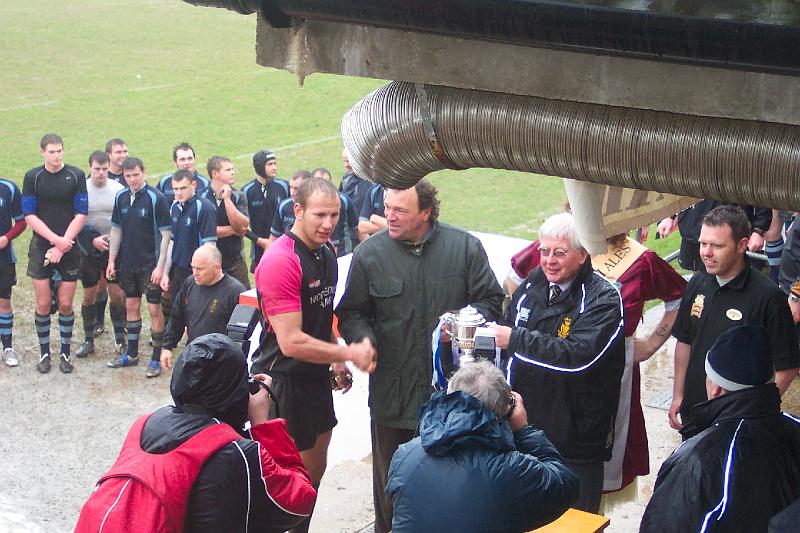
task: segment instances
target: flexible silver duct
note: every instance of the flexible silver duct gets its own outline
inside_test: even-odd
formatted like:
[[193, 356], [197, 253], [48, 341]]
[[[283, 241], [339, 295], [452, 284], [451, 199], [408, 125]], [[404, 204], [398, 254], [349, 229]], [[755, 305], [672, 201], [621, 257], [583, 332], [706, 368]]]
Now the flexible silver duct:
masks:
[[362, 99], [343, 117], [342, 136], [357, 174], [393, 188], [408, 188], [431, 172], [447, 168], [462, 169], [476, 167], [515, 170], [637, 189], [791, 210], [800, 210], [800, 127], [773, 123], [713, 118], [426, 85], [393, 82]]

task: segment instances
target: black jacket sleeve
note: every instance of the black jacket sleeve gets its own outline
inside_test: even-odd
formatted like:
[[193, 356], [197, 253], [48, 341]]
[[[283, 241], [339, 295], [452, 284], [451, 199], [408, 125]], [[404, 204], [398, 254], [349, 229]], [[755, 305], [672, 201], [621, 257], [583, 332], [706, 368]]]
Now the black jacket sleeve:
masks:
[[166, 349], [173, 350], [178, 344], [182, 338], [186, 327], [186, 316], [185, 301], [188, 288], [190, 285], [188, 278], [173, 296], [171, 317], [166, 327], [162, 346]]

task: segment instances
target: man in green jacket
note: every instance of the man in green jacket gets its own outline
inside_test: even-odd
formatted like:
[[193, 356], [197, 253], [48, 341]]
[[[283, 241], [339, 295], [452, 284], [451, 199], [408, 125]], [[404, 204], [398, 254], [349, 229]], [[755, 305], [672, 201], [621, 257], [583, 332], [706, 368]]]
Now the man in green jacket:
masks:
[[439, 204], [434, 186], [424, 178], [415, 187], [404, 190], [388, 190], [385, 199], [385, 215], [388, 227], [372, 236], [355, 250], [344, 295], [337, 309], [340, 331], [348, 342], [365, 337], [370, 338], [378, 354], [377, 368], [370, 378], [370, 395], [373, 471], [373, 496], [375, 508], [375, 533], [386, 533], [392, 528], [392, 502], [384, 493], [390, 463], [396, 448], [413, 438], [421, 406], [429, 400], [432, 392], [432, 334], [442, 313], [472, 304], [488, 321], [500, 317], [503, 293], [489, 264], [487, 256], [479, 240], [466, 232], [438, 222]]

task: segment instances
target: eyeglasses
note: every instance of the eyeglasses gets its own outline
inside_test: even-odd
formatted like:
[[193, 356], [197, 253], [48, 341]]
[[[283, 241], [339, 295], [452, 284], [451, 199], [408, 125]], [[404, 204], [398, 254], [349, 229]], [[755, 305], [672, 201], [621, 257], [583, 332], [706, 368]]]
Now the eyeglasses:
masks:
[[541, 248], [540, 246], [539, 251], [541, 257], [549, 257], [551, 253], [558, 259], [564, 259], [568, 254], [569, 250], [560, 248], [555, 249], [551, 251], [550, 249], [546, 248]]

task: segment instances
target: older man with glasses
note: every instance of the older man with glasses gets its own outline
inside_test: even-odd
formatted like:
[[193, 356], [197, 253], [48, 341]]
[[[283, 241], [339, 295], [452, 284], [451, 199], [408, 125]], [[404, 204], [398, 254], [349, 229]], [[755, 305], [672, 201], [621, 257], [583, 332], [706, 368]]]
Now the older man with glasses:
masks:
[[603, 463], [610, 459], [616, 413], [625, 359], [621, 296], [614, 285], [602, 275], [593, 272], [591, 263], [577, 236], [572, 215], [563, 212], [547, 219], [540, 229], [540, 266], [532, 271], [515, 292], [504, 319], [506, 325], [495, 328], [497, 346], [504, 349], [504, 362], [507, 378], [513, 389], [519, 392], [530, 411], [531, 423], [541, 428], [563, 456], [567, 465], [580, 479], [580, 492], [575, 508], [598, 513], [603, 484]]

